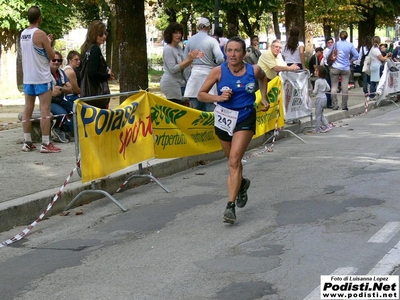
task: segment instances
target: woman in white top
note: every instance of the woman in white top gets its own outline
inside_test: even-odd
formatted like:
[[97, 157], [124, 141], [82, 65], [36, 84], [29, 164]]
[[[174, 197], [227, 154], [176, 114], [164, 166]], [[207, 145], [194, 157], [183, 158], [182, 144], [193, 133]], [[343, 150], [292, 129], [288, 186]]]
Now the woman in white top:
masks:
[[293, 64], [297, 64], [302, 70], [305, 66], [305, 49], [303, 41], [299, 41], [299, 37], [300, 31], [298, 27], [295, 26], [290, 29], [289, 37], [287, 42], [282, 51], [282, 55], [284, 59], [288, 66], [291, 66]]
[[381, 40], [379, 36], [374, 36], [372, 40], [373, 45], [371, 49], [369, 54], [371, 61], [370, 69], [371, 73], [370, 78], [370, 99], [374, 99], [377, 86], [380, 79], [380, 68], [383, 63], [391, 58], [391, 55], [389, 55], [383, 56], [380, 50], [379, 46], [381, 42]]

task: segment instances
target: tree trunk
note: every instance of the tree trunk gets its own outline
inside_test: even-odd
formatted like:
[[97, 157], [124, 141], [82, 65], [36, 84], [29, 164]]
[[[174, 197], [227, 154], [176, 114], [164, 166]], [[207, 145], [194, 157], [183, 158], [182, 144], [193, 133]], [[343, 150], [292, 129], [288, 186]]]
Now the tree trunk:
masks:
[[239, 24], [238, 17], [239, 13], [238, 9], [234, 8], [226, 11], [226, 15], [228, 26], [227, 38], [230, 38], [234, 36], [237, 36], [239, 31]]
[[165, 8], [164, 11], [165, 13], [168, 17], [168, 21], [169, 23], [174, 22], [178, 21], [177, 20], [177, 11], [175, 9], [171, 8]]
[[306, 62], [308, 61], [313, 54], [314, 50], [313, 40], [314, 32], [312, 31], [312, 27], [314, 26], [309, 25], [308, 27], [307, 25], [307, 29], [305, 32], [305, 58]]
[[[273, 24], [275, 34], [277, 39], [281, 39], [281, 33], [279, 27], [278, 12], [272, 12]], [[268, 28], [267, 31], [268, 33]]]
[[248, 20], [248, 15], [245, 15], [241, 13], [239, 16], [240, 16], [240, 20], [241, 20], [243, 25], [243, 29], [247, 35], [247, 36], [252, 37], [254, 34], [254, 30], [250, 23], [249, 18]]
[[296, 26], [300, 29], [300, 33], [299, 40], [304, 41], [305, 39], [305, 19], [304, 4], [304, 0], [286, 0], [285, 19], [286, 32], [287, 38], [289, 35], [289, 31], [291, 27]]
[[119, 79], [120, 89], [121, 92], [137, 90], [141, 89], [146, 90], [148, 87], [148, 68], [146, 42], [145, 18], [144, 11], [144, 1], [140, 0], [116, 0], [115, 4], [117, 16], [117, 25], [119, 30], [117, 32], [117, 44], [119, 45], [120, 55], [119, 59], [120, 67], [120, 75]]
[[17, 86], [23, 85], [23, 78], [22, 59], [22, 54], [21, 49], [19, 35], [17, 39], [16, 37], [17, 54], [17, 58], [16, 65], [17, 75], [16, 79], [17, 83]]
[[363, 44], [366, 36], [370, 36], [372, 37], [375, 35], [376, 19], [375, 13], [372, 10], [370, 13], [364, 12], [364, 16], [365, 20], [359, 22], [358, 25], [358, 40], [359, 46]]
[[189, 32], [187, 24], [188, 24], [190, 16], [190, 14], [184, 13], [182, 13], [182, 19], [180, 24], [183, 26], [183, 40], [187, 40]]
[[20, 97], [21, 95], [18, 89], [17, 82], [17, 63], [16, 65], [17, 57], [16, 47], [15, 44], [9, 48], [5, 47], [1, 44], [0, 55], [0, 89], [2, 98], [14, 97], [16, 96]]
[[329, 20], [328, 21], [325, 17], [323, 20], [323, 30], [325, 38], [325, 39], [329, 37], [332, 37], [332, 30]]
[[117, 79], [119, 78], [119, 49], [117, 41], [117, 18], [115, 8], [115, 6], [110, 6], [111, 10], [111, 15], [109, 19], [108, 26], [109, 35], [107, 37], [107, 62], [108, 64], [111, 68], [114, 74], [116, 80]]

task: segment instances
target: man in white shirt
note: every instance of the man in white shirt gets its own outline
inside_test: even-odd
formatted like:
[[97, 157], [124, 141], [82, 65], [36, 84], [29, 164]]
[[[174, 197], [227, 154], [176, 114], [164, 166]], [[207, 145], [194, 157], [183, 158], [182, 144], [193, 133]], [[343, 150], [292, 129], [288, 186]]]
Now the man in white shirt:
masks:
[[25, 152], [29, 152], [37, 148], [32, 142], [31, 134], [32, 130], [32, 124], [30, 120], [34, 109], [36, 96], [39, 97], [41, 113], [40, 125], [42, 133], [42, 143], [40, 153], [52, 153], [61, 152], [60, 148], [54, 146], [50, 141], [50, 129], [51, 125], [50, 114], [50, 110], [52, 90], [52, 77], [48, 61], [54, 59], [55, 53], [51, 46], [51, 43], [53, 39], [52, 35], [48, 35], [43, 31], [39, 29], [42, 18], [40, 9], [36, 6], [32, 6], [28, 11], [28, 18], [30, 26], [21, 33], [21, 42], [20, 40], [22, 55], [23, 79], [25, 98], [25, 106], [22, 119], [23, 121], [24, 143], [21, 150]]
[[[221, 64], [224, 60], [220, 46], [216, 39], [208, 35], [210, 28], [210, 21], [206, 18], [201, 17], [197, 22], [198, 33], [189, 38], [184, 51], [185, 59], [192, 50], [196, 49], [205, 54], [200, 58], [193, 59], [191, 74], [187, 82], [184, 97], [189, 97], [192, 107], [205, 111], [214, 111], [214, 103], [205, 103], [197, 101], [197, 96], [201, 87], [211, 70], [215, 67]], [[217, 88], [214, 86], [210, 93], [217, 95]]]

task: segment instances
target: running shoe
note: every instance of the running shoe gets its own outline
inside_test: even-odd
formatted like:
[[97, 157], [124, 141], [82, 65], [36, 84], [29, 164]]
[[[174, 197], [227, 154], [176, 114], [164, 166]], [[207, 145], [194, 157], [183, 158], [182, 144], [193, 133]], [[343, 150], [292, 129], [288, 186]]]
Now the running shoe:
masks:
[[53, 141], [56, 142], [67, 143], [70, 141], [66, 138], [65, 133], [65, 132], [58, 128], [54, 128], [52, 129]]
[[40, 152], [43, 153], [56, 153], [61, 152], [61, 148], [56, 147], [51, 143], [47, 144], [49, 145], [42, 144], [41, 147]]
[[249, 189], [250, 185], [250, 180], [246, 178], [243, 178], [242, 182], [241, 187], [238, 194], [236, 198], [236, 206], [240, 208], [243, 208], [246, 204], [248, 200], [247, 190]]
[[229, 201], [224, 212], [223, 218], [223, 222], [233, 224], [236, 220], [235, 207], [235, 203]]
[[323, 128], [317, 128], [315, 131], [316, 134], [323, 133], [325, 133], [331, 129], [327, 130], [327, 128], [325, 127]]
[[31, 142], [24, 142], [23, 146], [21, 150], [24, 152], [29, 152], [35, 150], [36, 150], [36, 146]]
[[74, 141], [74, 136], [73, 132], [65, 132], [65, 136], [67, 140], [68, 138], [69, 142], [74, 142], [75, 140]]

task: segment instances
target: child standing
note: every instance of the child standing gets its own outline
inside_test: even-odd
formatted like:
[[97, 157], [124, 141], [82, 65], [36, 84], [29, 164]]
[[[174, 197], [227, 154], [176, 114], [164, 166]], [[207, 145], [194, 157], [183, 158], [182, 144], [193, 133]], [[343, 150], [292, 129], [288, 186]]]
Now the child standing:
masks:
[[327, 98], [325, 93], [330, 91], [330, 87], [326, 80], [326, 70], [324, 66], [318, 65], [315, 71], [315, 75], [319, 78], [315, 82], [313, 93], [316, 97], [315, 107], [316, 121], [316, 128], [315, 133], [324, 133], [332, 129], [331, 125], [329, 123], [326, 118], [323, 114], [323, 110], [327, 103]]

